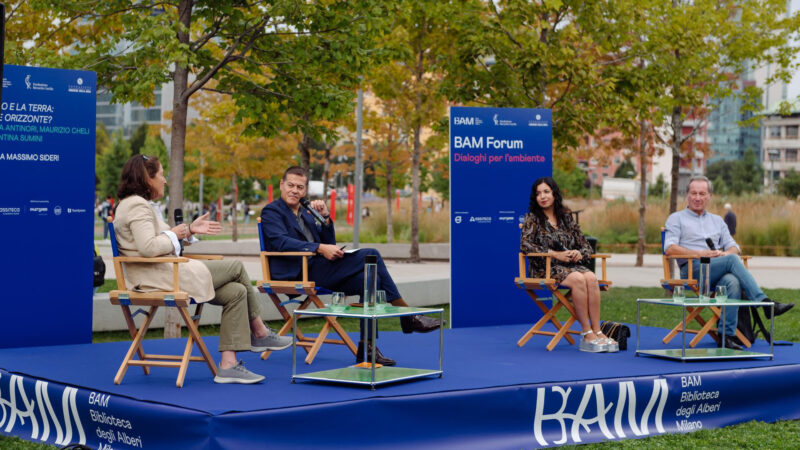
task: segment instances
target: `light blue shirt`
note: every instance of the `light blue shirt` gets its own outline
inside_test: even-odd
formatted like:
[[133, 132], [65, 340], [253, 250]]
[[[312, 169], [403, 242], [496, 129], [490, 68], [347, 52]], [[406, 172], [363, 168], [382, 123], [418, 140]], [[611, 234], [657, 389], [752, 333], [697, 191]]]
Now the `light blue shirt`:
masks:
[[[664, 249], [668, 249], [672, 245], [678, 245], [690, 250], [706, 250], [710, 249], [705, 239], [710, 238], [714, 245], [715, 249], [725, 251], [732, 247], [740, 248], [730, 234], [729, 230], [723, 219], [718, 215], [704, 211], [702, 215], [698, 215], [687, 207], [670, 215], [666, 221]], [[678, 263], [683, 264], [684, 260]]]

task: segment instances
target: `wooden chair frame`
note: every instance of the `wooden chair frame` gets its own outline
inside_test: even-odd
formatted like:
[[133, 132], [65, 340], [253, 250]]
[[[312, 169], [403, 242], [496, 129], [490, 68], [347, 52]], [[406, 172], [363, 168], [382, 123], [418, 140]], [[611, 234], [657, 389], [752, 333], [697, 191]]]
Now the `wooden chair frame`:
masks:
[[[194, 316], [190, 316], [188, 309], [194, 302], [185, 291], [180, 291], [178, 272], [179, 264], [189, 262], [188, 258], [203, 259], [223, 259], [216, 255], [188, 255], [184, 257], [133, 257], [119, 256], [112, 220], [109, 217], [109, 229], [114, 257], [113, 262], [118, 288], [109, 292], [110, 303], [121, 307], [130, 335], [133, 340], [114, 379], [114, 384], [120, 384], [129, 366], [141, 366], [146, 375], [150, 374], [149, 367], [175, 367], [179, 369], [176, 384], [179, 388], [183, 386], [189, 362], [205, 362], [214, 377], [217, 372], [217, 367], [202, 339], [197, 327], [199, 323], [204, 304], [197, 303]], [[183, 353], [178, 355], [148, 354], [143, 349], [144, 337], [159, 307], [172, 307], [176, 308], [188, 330], [189, 334]], [[143, 263], [152, 264], [171, 263], [173, 270], [173, 291], [140, 292], [127, 289], [124, 273], [123, 263]], [[137, 330], [133, 317], [141, 312], [147, 317]], [[130, 306], [148, 307], [148, 312], [141, 309], [132, 314]], [[197, 346], [201, 356], [191, 356], [194, 346]]]
[[[662, 340], [665, 345], [684, 330], [684, 323], [687, 323], [685, 333], [696, 334], [688, 344], [693, 348], [707, 335], [711, 336], [718, 345], [721, 340], [716, 328], [717, 323], [721, 320], [721, 308], [714, 306], [708, 308], [712, 315], [706, 319], [700, 314], [707, 308], [702, 306], [686, 307], [687, 313], [685, 320], [678, 323]], [[664, 246], [665, 230], [662, 226], [661, 232], [662, 240], [662, 264], [665, 277], [660, 281], [662, 286], [670, 296], [675, 286], [682, 286], [698, 295], [699, 291], [698, 281], [693, 278], [693, 260], [696, 256], [683, 254], [667, 256]], [[673, 273], [672, 260], [686, 259], [688, 264], [687, 271], [687, 278], [681, 278]], [[737, 329], [735, 335], [747, 349], [752, 346], [751, 342]], [[694, 329], [688, 327], [691, 322], [697, 322], [700, 328]], [[750, 256], [742, 256], [743, 262], [747, 268]]]
[[[290, 332], [294, 325], [295, 319], [285, 306], [290, 303], [295, 303], [299, 305], [296, 309], [303, 310], [312, 305], [318, 308], [326, 308], [319, 296], [331, 292], [323, 287], [317, 287], [314, 281], [310, 281], [308, 277], [308, 258], [315, 255], [311, 252], [267, 252], [263, 238], [261, 218], [257, 218], [259, 239], [261, 247], [260, 257], [262, 270], [262, 279], [257, 282], [259, 291], [267, 294], [285, 321], [278, 334], [283, 336]], [[324, 316], [325, 322], [317, 337], [307, 336], [302, 332], [299, 321], [296, 325], [296, 345], [303, 348], [307, 353], [305, 364], [311, 364], [323, 344], [330, 344], [345, 345], [355, 356], [357, 352], [356, 345], [337, 321], [336, 317]], [[287, 256], [302, 258], [302, 279], [288, 281], [272, 280], [269, 268], [269, 257], [285, 257]], [[292, 297], [302, 295], [307, 295], [303, 301], [291, 299], [282, 302], [278, 294], [282, 294]], [[340, 339], [326, 339], [332, 328]], [[268, 349], [261, 354], [261, 360], [267, 359], [272, 351]]]
[[[548, 351], [552, 350], [563, 337], [572, 345], [576, 343], [571, 334], [577, 334], [581, 332], [570, 329], [577, 319], [574, 307], [571, 302], [571, 289], [558, 284], [555, 279], [551, 279], [551, 256], [545, 253], [519, 253], [519, 277], [515, 278], [515, 284], [529, 295], [544, 314], [517, 342], [518, 347], [524, 346], [535, 334], [553, 336], [546, 347]], [[545, 278], [528, 278], [526, 270], [527, 266], [526, 262], [528, 257], [542, 257], [546, 258]], [[601, 291], [607, 291], [612, 283], [607, 280], [607, 259], [612, 255], [604, 254], [595, 254], [590, 257], [601, 260], [601, 269], [602, 277], [598, 281]], [[539, 297], [537, 291], [546, 291], [553, 296], [554, 300], [550, 308]], [[563, 324], [554, 316], [562, 308], [566, 309], [571, 316]], [[541, 328], [548, 323], [552, 323], [556, 331], [545, 331]]]

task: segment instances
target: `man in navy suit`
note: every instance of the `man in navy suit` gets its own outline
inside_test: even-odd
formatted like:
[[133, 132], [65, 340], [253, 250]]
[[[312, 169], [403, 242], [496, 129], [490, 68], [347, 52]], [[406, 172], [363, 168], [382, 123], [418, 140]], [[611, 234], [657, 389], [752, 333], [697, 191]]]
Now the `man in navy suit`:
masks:
[[[309, 212], [301, 207], [300, 201], [307, 193], [308, 175], [305, 169], [294, 165], [286, 170], [280, 183], [281, 197], [263, 208], [261, 214], [263, 238], [268, 251], [299, 251], [316, 253], [309, 261], [308, 270], [310, 279], [315, 281], [317, 285], [336, 291], [341, 291], [348, 295], [361, 295], [364, 285], [364, 264], [367, 255], [376, 255], [378, 263], [378, 289], [386, 292], [387, 301], [396, 306], [408, 306], [401, 296], [377, 250], [364, 248], [352, 253], [345, 253], [336, 243], [334, 225], [324, 200], [315, 200], [308, 204], [326, 220], [324, 224], [317, 223]], [[299, 279], [301, 271], [301, 257], [270, 257], [270, 274], [276, 280]], [[419, 315], [401, 317], [401, 325], [404, 333], [433, 331], [441, 325], [438, 320]], [[356, 359], [361, 363], [365, 341], [364, 321]], [[395, 361], [384, 356], [377, 351], [377, 362], [384, 365], [394, 365]]]

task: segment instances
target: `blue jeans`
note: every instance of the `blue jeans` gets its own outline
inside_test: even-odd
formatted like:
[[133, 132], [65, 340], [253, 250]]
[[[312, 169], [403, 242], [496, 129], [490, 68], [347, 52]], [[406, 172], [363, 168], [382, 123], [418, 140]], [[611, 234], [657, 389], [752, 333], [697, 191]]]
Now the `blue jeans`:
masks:
[[[729, 299], [740, 299], [743, 291], [746, 298], [757, 301], [762, 301], [767, 297], [760, 288], [753, 277], [744, 265], [738, 255], [727, 255], [722, 257], [712, 258], [710, 264], [710, 287], [713, 291], [719, 285], [725, 285]], [[724, 331], [726, 336], [733, 336], [736, 330], [738, 315], [738, 308], [727, 307], [719, 327], [720, 332]], [[693, 260], [692, 266], [694, 279], [699, 279], [700, 265], [699, 260]], [[681, 267], [681, 277], [686, 279], [688, 271], [688, 264]]]

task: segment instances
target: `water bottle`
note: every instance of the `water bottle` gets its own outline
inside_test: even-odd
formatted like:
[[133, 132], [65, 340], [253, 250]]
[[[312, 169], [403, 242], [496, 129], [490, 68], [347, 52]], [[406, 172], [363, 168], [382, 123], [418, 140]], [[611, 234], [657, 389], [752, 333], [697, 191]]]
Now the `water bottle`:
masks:
[[700, 289], [699, 296], [701, 300], [706, 300], [710, 298], [710, 257], [701, 257], [700, 260], [699, 288]]
[[362, 300], [365, 308], [372, 308], [375, 306], [377, 286], [377, 255], [368, 255], [365, 257], [364, 278], [364, 293]]

